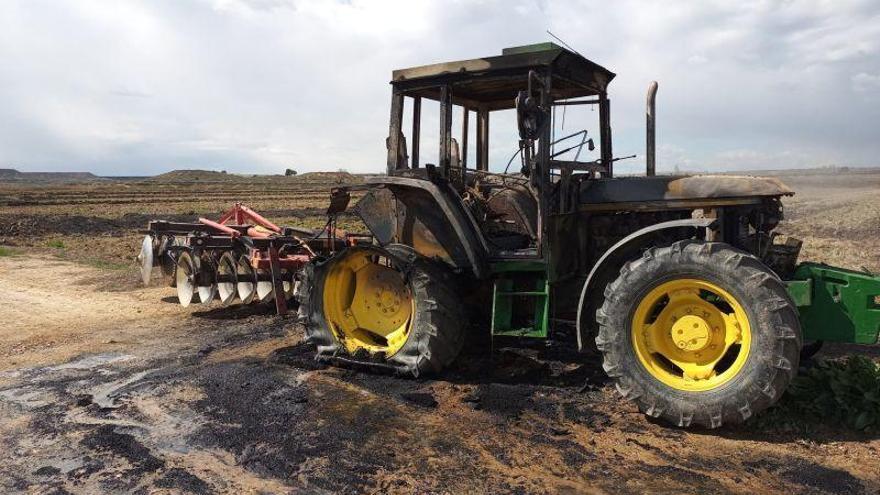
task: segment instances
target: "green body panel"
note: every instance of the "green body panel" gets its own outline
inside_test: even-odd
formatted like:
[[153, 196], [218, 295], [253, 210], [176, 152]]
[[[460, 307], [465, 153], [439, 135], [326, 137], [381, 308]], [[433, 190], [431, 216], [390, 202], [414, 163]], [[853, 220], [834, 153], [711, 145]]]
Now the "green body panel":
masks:
[[[543, 261], [525, 260], [507, 260], [490, 264], [490, 269], [494, 276], [491, 330], [493, 336], [509, 336], [539, 338], [547, 338], [549, 322], [549, 281], [546, 275], [546, 265]], [[526, 322], [515, 320], [515, 305], [521, 305], [527, 301], [531, 305]], [[528, 275], [528, 288], [515, 287], [513, 275]]]
[[799, 310], [804, 340], [811, 341], [817, 340], [863, 344], [876, 344], [880, 333], [880, 277], [864, 273], [813, 263], [802, 263], [796, 270], [792, 281], [788, 281], [788, 291]]
[[793, 301], [798, 308], [810, 306], [812, 303], [812, 296], [813, 282], [811, 278], [806, 280], [794, 280], [786, 282], [788, 291]]

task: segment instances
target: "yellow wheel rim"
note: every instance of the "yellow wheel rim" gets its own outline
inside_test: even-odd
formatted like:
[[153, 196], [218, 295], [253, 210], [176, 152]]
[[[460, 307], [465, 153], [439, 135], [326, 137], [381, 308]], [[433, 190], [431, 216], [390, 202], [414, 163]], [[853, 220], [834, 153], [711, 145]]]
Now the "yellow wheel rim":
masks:
[[406, 342], [410, 332], [413, 309], [413, 299], [401, 273], [390, 267], [387, 259], [369, 251], [352, 251], [333, 264], [325, 280], [323, 291], [323, 304], [326, 321], [334, 335], [350, 354], [362, 349], [371, 353], [383, 353], [388, 357], [396, 353]]
[[680, 279], [662, 283], [647, 294], [639, 303], [632, 320], [632, 342], [638, 359], [648, 372], [667, 386], [684, 391], [707, 391], [720, 387], [741, 372], [747, 360], [751, 341], [751, 330], [747, 315], [739, 302], [725, 290], [710, 282], [694, 279]]

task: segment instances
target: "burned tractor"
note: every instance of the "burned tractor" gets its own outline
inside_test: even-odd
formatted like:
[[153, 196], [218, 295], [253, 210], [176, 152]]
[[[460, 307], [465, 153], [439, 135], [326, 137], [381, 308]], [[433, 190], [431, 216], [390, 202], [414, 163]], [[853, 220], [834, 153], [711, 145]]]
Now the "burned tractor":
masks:
[[[801, 243], [774, 231], [783, 215], [782, 198], [794, 193], [775, 179], [728, 176], [655, 176], [653, 106], [656, 83], [649, 89], [647, 175], [626, 177], [615, 175], [608, 87], [615, 74], [576, 53], [550, 43], [506, 49], [498, 56], [393, 71], [387, 175], [333, 191], [327, 228], [320, 232], [272, 230], [254, 238], [245, 222], [189, 230], [186, 241], [173, 246], [153, 224], [143, 247], [163, 263], [176, 251], [178, 284], [212, 285], [245, 279], [247, 285], [268, 281], [279, 295], [286, 281], [294, 289], [299, 318], [320, 359], [383, 369], [410, 376], [439, 372], [457, 357], [469, 332], [487, 331], [494, 338], [551, 339], [565, 343], [565, 328], [573, 329], [571, 341], [590, 360], [592, 348], [601, 354], [602, 366], [624, 398], [635, 401], [644, 413], [683, 426], [715, 427], [743, 421], [777, 401], [795, 374], [806, 342], [833, 341], [875, 343], [880, 331], [880, 279], [870, 274], [797, 261]], [[501, 160], [490, 158], [490, 117], [514, 116], [517, 137]], [[439, 127], [431, 143], [440, 143], [436, 163], [422, 163], [423, 102], [436, 105]], [[344, 237], [333, 231], [334, 218], [346, 210], [358, 215], [372, 235]], [[594, 108], [593, 121], [568, 134], [560, 129], [566, 107]], [[200, 250], [202, 261], [190, 271], [184, 254], [197, 251], [192, 242], [221, 242], [226, 247], [212, 251]], [[227, 246], [247, 268], [233, 273], [231, 260], [220, 270]], [[362, 197], [349, 209], [352, 193]], [[587, 130], [599, 129], [595, 141]], [[213, 277], [199, 273], [207, 266]], [[468, 153], [472, 133], [474, 153]]]

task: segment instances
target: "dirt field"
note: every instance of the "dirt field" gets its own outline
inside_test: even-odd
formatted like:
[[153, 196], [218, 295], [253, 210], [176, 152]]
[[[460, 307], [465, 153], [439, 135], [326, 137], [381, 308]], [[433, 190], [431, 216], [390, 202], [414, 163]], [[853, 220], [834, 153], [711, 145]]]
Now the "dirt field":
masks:
[[[173, 288], [141, 287], [132, 261], [140, 244], [137, 232], [152, 216], [189, 220], [198, 215], [215, 216], [237, 196], [230, 187], [205, 199], [206, 183], [126, 183], [57, 185], [0, 184], [0, 392], [0, 489], [3, 493], [212, 492], [235, 493], [646, 493], [877, 493], [880, 489], [880, 439], [876, 433], [857, 433], [824, 425], [820, 417], [794, 425], [761, 422], [713, 431], [681, 430], [646, 420], [632, 405], [621, 403], [605, 380], [597, 357], [580, 355], [563, 348], [496, 349], [494, 355], [479, 341], [472, 342], [463, 358], [440, 378], [405, 380], [316, 365], [293, 319], [278, 319], [266, 306], [179, 308]], [[799, 195], [788, 200], [783, 230], [805, 240], [804, 258], [880, 272], [880, 173], [783, 176]], [[268, 198], [252, 204], [281, 223], [320, 225], [327, 186], [291, 181], [254, 187], [269, 190]], [[824, 351], [828, 356], [856, 352], [856, 348], [837, 346]]]

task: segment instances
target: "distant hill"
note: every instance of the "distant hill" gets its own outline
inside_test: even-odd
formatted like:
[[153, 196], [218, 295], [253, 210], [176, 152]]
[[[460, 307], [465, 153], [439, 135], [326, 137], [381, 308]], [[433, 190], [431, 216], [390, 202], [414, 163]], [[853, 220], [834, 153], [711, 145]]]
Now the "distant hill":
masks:
[[170, 183], [181, 183], [202, 182], [206, 183], [217, 182], [247, 182], [251, 183], [272, 182], [280, 182], [307, 184], [322, 184], [355, 183], [363, 182], [364, 177], [346, 172], [311, 172], [290, 176], [278, 175], [236, 174], [205, 170], [175, 170], [146, 179], [153, 182]]
[[285, 177], [285, 179], [304, 183], [359, 183], [364, 181], [364, 176], [353, 174], [346, 172], [309, 172], [293, 176]]
[[175, 170], [154, 176], [147, 179], [152, 181], [161, 182], [232, 182], [245, 180], [245, 176], [214, 171], [206, 170], [197, 170]]
[[45, 183], [48, 182], [81, 182], [98, 181], [103, 179], [89, 172], [23, 172], [13, 169], [0, 169], [0, 181], [11, 182]]

